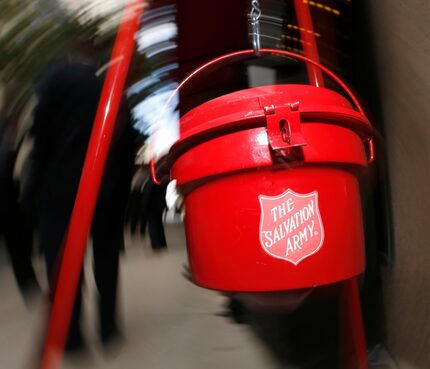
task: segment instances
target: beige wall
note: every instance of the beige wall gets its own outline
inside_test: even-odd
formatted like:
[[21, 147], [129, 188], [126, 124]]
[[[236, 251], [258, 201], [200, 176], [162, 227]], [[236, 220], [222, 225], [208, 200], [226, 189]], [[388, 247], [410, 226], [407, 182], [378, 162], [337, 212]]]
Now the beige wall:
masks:
[[393, 206], [395, 246], [395, 265], [385, 276], [385, 296], [388, 334], [387, 346], [402, 368], [430, 369], [430, 363], [430, 0], [369, 0], [373, 17], [373, 26], [377, 50], [379, 74], [385, 119], [388, 159]]

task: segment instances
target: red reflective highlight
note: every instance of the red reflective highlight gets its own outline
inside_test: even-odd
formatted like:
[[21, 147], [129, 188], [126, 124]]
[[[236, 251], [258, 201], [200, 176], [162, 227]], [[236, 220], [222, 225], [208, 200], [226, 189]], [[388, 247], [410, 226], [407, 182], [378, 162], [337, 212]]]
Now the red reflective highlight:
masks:
[[[310, 13], [309, 6], [304, 0], [294, 0], [294, 4], [302, 41], [304, 54], [308, 58], [319, 63], [320, 60], [315, 38], [312, 20]], [[311, 84], [317, 87], [324, 87], [324, 82], [322, 72], [314, 65], [307, 63], [306, 65], [310, 84]]]

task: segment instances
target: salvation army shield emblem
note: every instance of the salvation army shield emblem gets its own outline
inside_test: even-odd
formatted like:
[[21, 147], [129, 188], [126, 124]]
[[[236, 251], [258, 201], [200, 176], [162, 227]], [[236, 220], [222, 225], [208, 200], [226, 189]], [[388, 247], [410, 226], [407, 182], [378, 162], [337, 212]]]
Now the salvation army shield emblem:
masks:
[[259, 236], [261, 245], [266, 252], [273, 257], [286, 260], [297, 266], [303, 260], [319, 251], [323, 244], [324, 238], [324, 230], [319, 210], [318, 197], [318, 192], [314, 191], [306, 194], [300, 194], [289, 189], [278, 196], [271, 196], [259, 195], [259, 199], [261, 210]]

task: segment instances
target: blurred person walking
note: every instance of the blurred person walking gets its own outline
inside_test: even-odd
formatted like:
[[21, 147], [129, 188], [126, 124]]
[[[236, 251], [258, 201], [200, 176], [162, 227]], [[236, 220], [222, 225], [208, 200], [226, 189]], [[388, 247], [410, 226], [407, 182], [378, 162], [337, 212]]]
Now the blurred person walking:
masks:
[[13, 174], [19, 145], [15, 145], [16, 128], [3, 122], [0, 132], [0, 232], [3, 236], [5, 244], [11, 263], [14, 276], [20, 291], [27, 302], [39, 290], [39, 286], [36, 277], [32, 262], [33, 242], [33, 227], [31, 221], [28, 216], [24, 211], [18, 200], [19, 190], [19, 185], [14, 179]]
[[166, 240], [163, 222], [163, 215], [166, 209], [166, 198], [165, 200], [167, 185], [159, 185], [155, 184], [150, 175], [144, 186], [142, 195], [143, 199], [143, 204], [142, 208], [143, 216], [141, 220], [141, 229], [143, 226], [143, 233], [145, 233], [145, 227], [147, 227], [152, 250], [159, 251], [167, 248]]
[[[30, 133], [34, 137], [33, 160], [33, 176], [32, 183], [26, 197], [29, 201], [33, 201], [39, 232], [39, 242], [45, 257], [51, 293], [55, 293], [56, 277], [62, 253], [63, 243], [76, 196], [88, 144], [102, 88], [102, 81], [96, 74], [97, 57], [94, 50], [83, 44], [73, 48], [69, 55], [69, 64], [55, 71], [43, 81], [38, 90], [38, 103], [34, 111], [34, 123]], [[98, 293], [99, 333], [102, 343], [107, 344], [120, 336], [117, 313], [117, 292], [119, 265], [119, 254], [124, 242], [123, 229], [125, 208], [129, 193], [134, 164], [134, 144], [135, 136], [129, 112], [124, 103], [119, 111], [97, 204], [91, 228], [95, 279]], [[81, 290], [78, 290], [72, 315], [66, 349], [70, 351], [82, 349], [84, 345], [80, 322], [81, 308]]]
[[127, 214], [127, 222], [129, 223], [132, 234], [140, 233], [143, 237], [148, 229], [149, 238], [152, 250], [157, 251], [161, 251], [167, 249], [167, 245], [163, 221], [164, 214], [167, 208], [166, 197], [167, 184], [158, 185], [154, 183], [150, 174], [149, 174], [142, 168], [136, 171], [134, 180], [135, 184], [133, 190]]

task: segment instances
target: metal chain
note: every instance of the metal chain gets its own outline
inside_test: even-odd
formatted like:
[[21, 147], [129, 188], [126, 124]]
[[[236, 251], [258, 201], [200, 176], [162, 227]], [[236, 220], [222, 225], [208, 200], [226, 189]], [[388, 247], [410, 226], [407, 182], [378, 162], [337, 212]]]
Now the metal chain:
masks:
[[260, 47], [260, 36], [259, 19], [261, 15], [261, 11], [259, 1], [257, 0], [251, 0], [251, 10], [249, 15], [250, 19], [251, 29], [252, 27], [253, 45], [254, 50], [257, 54]]

